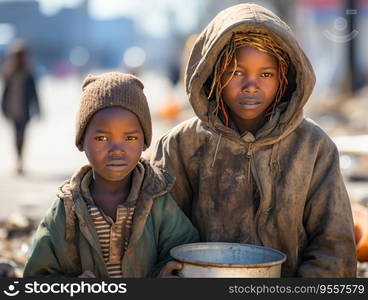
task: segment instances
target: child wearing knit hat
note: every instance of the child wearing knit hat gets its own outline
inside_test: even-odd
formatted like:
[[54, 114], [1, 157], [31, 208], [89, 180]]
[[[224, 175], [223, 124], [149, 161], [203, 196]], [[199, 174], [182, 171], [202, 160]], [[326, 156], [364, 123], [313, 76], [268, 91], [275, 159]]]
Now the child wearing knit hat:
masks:
[[169, 192], [175, 180], [165, 170], [153, 167], [141, 157], [141, 152], [150, 146], [152, 134], [151, 119], [148, 104], [143, 91], [144, 86], [137, 77], [127, 74], [112, 72], [96, 76], [88, 75], [82, 86], [83, 90], [76, 123], [76, 145], [80, 151], [84, 151], [90, 164], [84, 166], [60, 187], [57, 199], [51, 209], [41, 222], [36, 233], [31, 253], [24, 272], [24, 277], [52, 276], [112, 278], [157, 276], [166, 264], [160, 275], [166, 275], [172, 262], [167, 264], [171, 259], [169, 251], [173, 246], [198, 241], [198, 233], [170, 196]]

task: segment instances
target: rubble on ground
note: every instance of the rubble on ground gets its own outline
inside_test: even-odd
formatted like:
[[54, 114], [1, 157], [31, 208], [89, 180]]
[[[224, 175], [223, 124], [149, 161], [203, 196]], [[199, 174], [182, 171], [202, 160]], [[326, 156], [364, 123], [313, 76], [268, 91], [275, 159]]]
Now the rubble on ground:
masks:
[[357, 267], [357, 277], [360, 278], [368, 278], [368, 262], [358, 262]]
[[35, 229], [36, 225], [34, 221], [20, 214], [12, 214], [0, 222], [0, 278], [9, 277], [22, 277], [23, 269], [25, 265]]
[[[0, 278], [11, 277], [22, 277], [23, 271], [36, 227], [36, 222], [25, 217], [12, 215], [5, 220], [0, 222]], [[360, 277], [368, 278], [368, 262], [358, 262], [357, 269], [358, 267], [357, 276]]]

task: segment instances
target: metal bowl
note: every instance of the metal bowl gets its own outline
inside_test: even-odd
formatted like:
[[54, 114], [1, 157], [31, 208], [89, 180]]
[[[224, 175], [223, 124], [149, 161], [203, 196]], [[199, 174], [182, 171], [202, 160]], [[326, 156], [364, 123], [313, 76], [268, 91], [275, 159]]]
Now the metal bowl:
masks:
[[286, 259], [286, 255], [279, 251], [268, 247], [237, 243], [211, 242], [196, 243], [180, 245], [171, 249], [170, 254], [174, 259], [183, 263], [183, 269], [179, 272], [179, 276], [184, 277], [200, 278], [221, 277], [226, 277], [233, 278], [238, 277], [245, 278], [280, 277], [281, 271], [281, 265]]

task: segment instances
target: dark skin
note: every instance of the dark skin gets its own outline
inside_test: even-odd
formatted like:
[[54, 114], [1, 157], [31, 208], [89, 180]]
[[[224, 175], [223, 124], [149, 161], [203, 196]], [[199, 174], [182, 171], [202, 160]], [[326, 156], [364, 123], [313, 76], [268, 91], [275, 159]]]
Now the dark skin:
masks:
[[[116, 222], [116, 213], [118, 205], [124, 203], [127, 198], [129, 194], [131, 183], [131, 175], [129, 174], [123, 181], [122, 179], [121, 185], [117, 186], [112, 185], [108, 183], [100, 184], [103, 180], [103, 178], [101, 178], [92, 182], [90, 188], [91, 194], [93, 198], [96, 205], [102, 209], [106, 215], [110, 216]], [[95, 178], [100, 175], [96, 174]]]
[[129, 195], [131, 183], [131, 172], [135, 167], [138, 162], [144, 147], [144, 135], [138, 119], [135, 114], [120, 107], [110, 107], [98, 111], [91, 119], [86, 129], [84, 137], [82, 149], [85, 153], [93, 169], [93, 180], [91, 183], [91, 194], [96, 204], [109, 216], [115, 221], [117, 206], [125, 201]]
[[[237, 126], [240, 133], [249, 131], [255, 134], [260, 127], [266, 122], [266, 110], [271, 105], [275, 98], [279, 84], [278, 75], [279, 77], [278, 64], [277, 59], [273, 56], [251, 47], [241, 47], [235, 51], [237, 66], [233, 76], [222, 91], [222, 96], [224, 101], [230, 110], [230, 116]], [[234, 60], [224, 73], [221, 79], [222, 84], [225, 84], [229, 79], [234, 69]]]

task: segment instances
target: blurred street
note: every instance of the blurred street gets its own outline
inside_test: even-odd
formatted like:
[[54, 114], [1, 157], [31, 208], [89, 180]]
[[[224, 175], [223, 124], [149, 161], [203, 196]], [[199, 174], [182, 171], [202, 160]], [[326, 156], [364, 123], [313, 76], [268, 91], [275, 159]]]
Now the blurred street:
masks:
[[28, 137], [25, 147], [25, 177], [18, 176], [15, 171], [16, 158], [12, 139], [12, 129], [9, 124], [4, 118], [0, 118], [1, 134], [0, 152], [3, 158], [0, 175], [0, 192], [3, 203], [3, 208], [0, 212], [0, 218], [4, 217], [13, 212], [19, 212], [34, 217], [44, 214], [55, 195], [56, 187], [71, 174], [76, 167], [84, 162], [83, 154], [73, 147], [74, 118], [78, 101], [79, 85], [76, 79], [55, 80], [51, 77], [44, 77], [39, 83], [40, 97], [42, 113], [41, 119], [32, 121], [27, 133]]

